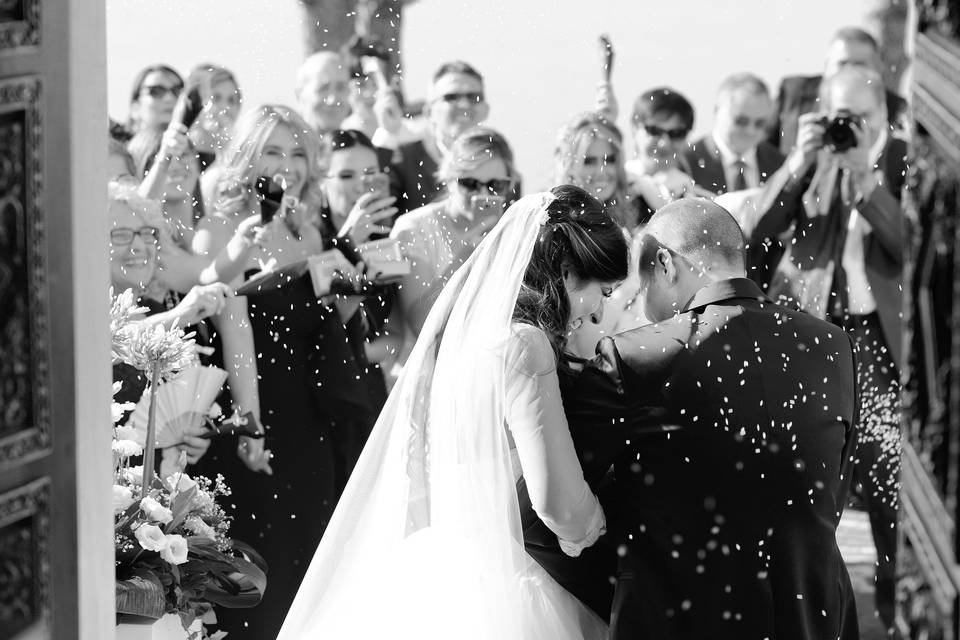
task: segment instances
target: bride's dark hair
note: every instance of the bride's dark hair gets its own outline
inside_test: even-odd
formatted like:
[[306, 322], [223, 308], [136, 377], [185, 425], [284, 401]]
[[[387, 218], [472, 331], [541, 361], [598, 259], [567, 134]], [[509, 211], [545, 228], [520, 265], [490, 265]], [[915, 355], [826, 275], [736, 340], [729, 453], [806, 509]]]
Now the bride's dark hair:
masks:
[[624, 280], [628, 271], [629, 249], [624, 230], [605, 210], [601, 203], [581, 188], [570, 185], [562, 185], [550, 190], [555, 198], [548, 207], [548, 218], [539, 235], [524, 276], [513, 315], [514, 320], [538, 327], [547, 335], [559, 360], [565, 348], [570, 311], [570, 304], [563, 280], [564, 269], [570, 269], [579, 279], [607, 282]]

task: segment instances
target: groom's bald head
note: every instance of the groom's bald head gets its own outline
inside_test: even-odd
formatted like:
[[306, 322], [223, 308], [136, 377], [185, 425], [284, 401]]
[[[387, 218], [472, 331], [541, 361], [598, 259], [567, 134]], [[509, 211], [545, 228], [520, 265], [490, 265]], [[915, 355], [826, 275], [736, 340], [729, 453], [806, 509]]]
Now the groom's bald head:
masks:
[[656, 212], [642, 231], [642, 246], [640, 260], [640, 273], [653, 269], [657, 249], [666, 248], [682, 257], [696, 267], [704, 271], [726, 273], [728, 277], [745, 274], [744, 240], [741, 228], [729, 212], [712, 201], [705, 199], [683, 198], [667, 205]]

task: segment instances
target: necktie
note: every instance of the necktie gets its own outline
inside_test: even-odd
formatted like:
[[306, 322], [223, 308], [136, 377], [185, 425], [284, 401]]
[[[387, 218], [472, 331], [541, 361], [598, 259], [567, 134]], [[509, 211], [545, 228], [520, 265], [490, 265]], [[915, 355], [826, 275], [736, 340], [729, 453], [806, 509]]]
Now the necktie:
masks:
[[739, 191], [747, 189], [747, 184], [745, 176], [746, 164], [742, 159], [740, 159], [733, 163], [734, 173], [734, 179], [730, 191]]

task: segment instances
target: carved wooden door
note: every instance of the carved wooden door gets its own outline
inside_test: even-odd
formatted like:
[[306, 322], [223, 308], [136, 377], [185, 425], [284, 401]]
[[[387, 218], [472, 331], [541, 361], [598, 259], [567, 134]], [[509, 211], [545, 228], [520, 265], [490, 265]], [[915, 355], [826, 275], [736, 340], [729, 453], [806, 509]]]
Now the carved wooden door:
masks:
[[107, 278], [105, 243], [104, 171], [106, 150], [104, 9], [102, 0], [0, 0], [0, 638], [112, 638], [112, 539], [110, 507], [109, 398], [109, 348], [105, 330]]
[[898, 557], [899, 591], [899, 620], [905, 637], [952, 640], [960, 637], [960, 544], [955, 527], [960, 511], [960, 293], [960, 83], [960, 0], [925, 0], [918, 3], [919, 28], [916, 43], [912, 104], [916, 125], [913, 157], [905, 210], [907, 221], [904, 285], [905, 301], [904, 450], [902, 488], [902, 542]]

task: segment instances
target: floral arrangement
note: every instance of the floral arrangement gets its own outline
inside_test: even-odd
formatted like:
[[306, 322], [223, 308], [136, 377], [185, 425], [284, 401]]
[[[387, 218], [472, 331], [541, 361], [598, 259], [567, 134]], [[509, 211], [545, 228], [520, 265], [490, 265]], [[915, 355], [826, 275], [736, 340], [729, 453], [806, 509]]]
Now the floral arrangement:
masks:
[[[191, 640], [207, 637], [201, 622], [213, 622], [213, 604], [229, 607], [252, 607], [259, 602], [266, 587], [265, 564], [252, 548], [228, 537], [230, 520], [216, 500], [231, 493], [220, 476], [213, 480], [201, 477], [192, 478], [184, 472], [187, 456], [182, 452], [174, 467], [174, 472], [160, 479], [153, 473], [156, 436], [155, 397], [159, 386], [196, 361], [193, 339], [177, 327], [151, 326], [136, 322], [143, 310], [137, 307], [132, 292], [128, 290], [112, 299], [110, 319], [114, 363], [124, 362], [147, 374], [149, 380], [150, 418], [145, 432], [119, 423], [133, 407], [132, 403], [113, 403], [114, 435], [114, 476], [113, 497], [115, 521], [116, 596], [118, 614], [128, 614], [157, 619], [168, 613], [178, 614]], [[132, 458], [143, 455], [143, 465], [132, 465]], [[114, 394], [119, 392], [123, 383], [114, 383]]]

